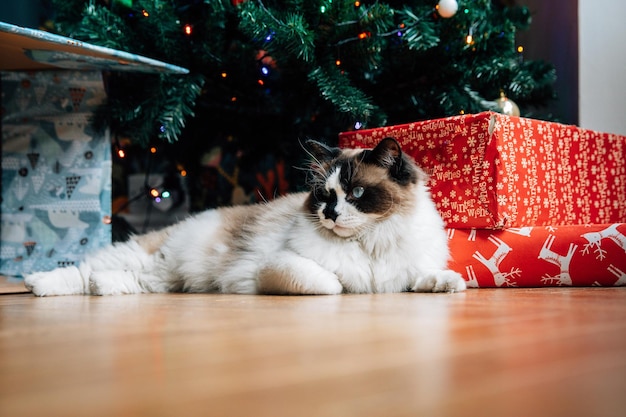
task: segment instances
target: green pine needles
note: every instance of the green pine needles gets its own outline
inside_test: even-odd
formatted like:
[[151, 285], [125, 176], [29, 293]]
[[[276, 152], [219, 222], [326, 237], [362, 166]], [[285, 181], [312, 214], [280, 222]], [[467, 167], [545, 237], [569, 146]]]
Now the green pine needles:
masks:
[[[291, 132], [300, 135], [319, 133], [332, 134], [358, 126], [371, 127], [481, 111], [491, 108], [501, 89], [523, 109], [537, 109], [554, 97], [555, 70], [549, 63], [525, 60], [516, 48], [515, 33], [531, 24], [527, 8], [510, 6], [499, 0], [458, 0], [459, 8], [454, 17], [442, 18], [436, 11], [437, 0], [396, 1], [312, 0], [115, 0], [106, 3], [94, 0], [54, 0], [57, 12], [56, 27], [62, 34], [100, 45], [144, 55], [188, 68], [191, 75], [114, 74], [111, 79], [110, 99], [102, 114], [117, 133], [140, 143], [156, 140], [177, 141], [183, 133], [186, 123], [199, 109], [216, 117], [210, 123], [232, 123], [236, 119], [273, 118], [281, 123], [289, 118]], [[213, 126], [222, 131], [244, 129], [240, 126]]]

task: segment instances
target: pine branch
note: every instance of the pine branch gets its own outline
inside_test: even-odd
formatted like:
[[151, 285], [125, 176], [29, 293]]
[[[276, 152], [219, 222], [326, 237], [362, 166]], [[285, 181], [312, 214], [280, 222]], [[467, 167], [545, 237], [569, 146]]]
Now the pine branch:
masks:
[[373, 104], [371, 98], [367, 97], [362, 91], [351, 85], [346, 75], [341, 73], [335, 66], [328, 66], [325, 68], [317, 67], [307, 75], [309, 80], [315, 83], [324, 99], [331, 102], [340, 112], [350, 117], [353, 122], [357, 121], [365, 125], [372, 123], [376, 125], [383, 123], [386, 117], [382, 111], [377, 106]]
[[426, 18], [426, 14], [424, 10], [420, 10], [420, 17], [406, 5], [402, 10], [398, 13], [405, 27], [400, 29], [400, 32], [403, 33], [403, 40], [410, 50], [421, 51], [437, 46], [440, 40], [431, 21]]
[[549, 99], [554, 98], [552, 91], [552, 86], [556, 81], [556, 71], [553, 65], [547, 63], [542, 61], [524, 61], [517, 69], [508, 86], [508, 91], [512, 98], [522, 100], [541, 101], [542, 97]]
[[52, 0], [52, 4], [56, 15], [55, 24], [55, 29], [59, 32], [67, 35], [73, 32], [74, 28], [81, 22], [83, 11], [88, 0]]
[[186, 119], [194, 116], [193, 106], [202, 89], [204, 81], [202, 76], [195, 75], [186, 77], [172, 76], [165, 76], [162, 82], [163, 93], [167, 98], [159, 111], [158, 124], [159, 122], [159, 138], [167, 141], [171, 143], [177, 141], [180, 136], [185, 125]]
[[127, 51], [129, 50], [129, 29], [121, 18], [113, 13], [107, 8], [97, 4], [92, 0], [90, 0], [83, 10], [81, 20], [68, 35], [100, 46]]
[[258, 5], [252, 1], [248, 1], [239, 6], [240, 29], [254, 41], [260, 44], [273, 53], [279, 53], [283, 51], [305, 62], [311, 62], [313, 58], [315, 49], [313, 32], [309, 27], [305, 19], [301, 14], [294, 12], [285, 12], [283, 16], [275, 16], [260, 0]]

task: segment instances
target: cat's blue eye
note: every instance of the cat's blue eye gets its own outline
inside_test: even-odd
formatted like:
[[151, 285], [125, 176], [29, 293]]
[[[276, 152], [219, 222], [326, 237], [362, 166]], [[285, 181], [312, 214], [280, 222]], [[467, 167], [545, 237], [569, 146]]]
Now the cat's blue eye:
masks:
[[363, 196], [364, 192], [364, 188], [359, 186], [352, 188], [352, 196], [355, 198], [359, 198]]

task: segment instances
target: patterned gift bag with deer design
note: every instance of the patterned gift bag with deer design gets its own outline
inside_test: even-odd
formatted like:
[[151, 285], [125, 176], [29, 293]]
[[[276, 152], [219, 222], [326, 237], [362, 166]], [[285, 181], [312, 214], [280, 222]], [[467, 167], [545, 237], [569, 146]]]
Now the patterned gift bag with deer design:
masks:
[[626, 286], [626, 224], [622, 223], [611, 224], [571, 226], [541, 226], [503, 229], [499, 230], [477, 229], [448, 229], [449, 244], [453, 260], [449, 266], [463, 275], [470, 287], [528, 287], [551, 286]]
[[105, 94], [101, 72], [73, 71], [40, 71], [36, 72], [2, 72], [2, 139], [1, 158], [2, 170], [0, 218], [1, 224], [0, 255], [0, 275], [20, 276], [34, 271], [45, 270], [78, 262], [84, 254], [111, 242], [110, 215], [111, 172], [110, 139], [107, 131], [99, 132], [92, 125], [93, 112], [104, 102]]

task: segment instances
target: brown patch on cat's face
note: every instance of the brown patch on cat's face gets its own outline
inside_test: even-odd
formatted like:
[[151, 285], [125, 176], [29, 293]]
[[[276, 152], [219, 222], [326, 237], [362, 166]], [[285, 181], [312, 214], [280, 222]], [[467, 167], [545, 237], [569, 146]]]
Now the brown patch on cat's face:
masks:
[[312, 153], [315, 159], [310, 178], [311, 192], [307, 204], [309, 211], [318, 215], [323, 226], [339, 235], [351, 235], [346, 229], [351, 229], [355, 233], [369, 222], [383, 219], [395, 213], [406, 211], [414, 204], [413, 188], [421, 175], [419, 168], [406, 156], [401, 151], [397, 142], [390, 137], [380, 142], [376, 148], [369, 150], [339, 150], [315, 143]]
[[[391, 214], [407, 203], [407, 197], [410, 197], [407, 187], [390, 180], [386, 169], [372, 164], [367, 164], [361, 163], [358, 168], [350, 178], [346, 180], [346, 184], [350, 184], [348, 187], [348, 201], [356, 207], [360, 212], [367, 213], [376, 214], [382, 217]], [[359, 198], [355, 198], [353, 190], [357, 187], [363, 187], [363, 193]]]

